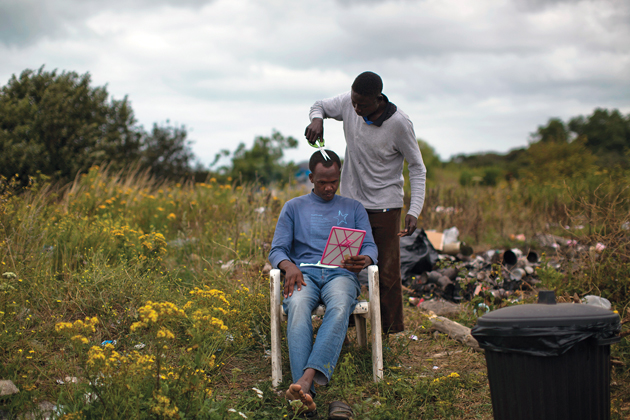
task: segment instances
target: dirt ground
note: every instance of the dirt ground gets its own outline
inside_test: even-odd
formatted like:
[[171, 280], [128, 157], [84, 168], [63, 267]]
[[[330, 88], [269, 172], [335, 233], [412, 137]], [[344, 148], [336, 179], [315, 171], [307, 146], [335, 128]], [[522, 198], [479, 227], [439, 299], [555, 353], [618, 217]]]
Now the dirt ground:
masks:
[[[493, 418], [489, 385], [486, 372], [486, 364], [484, 354], [457, 342], [438, 332], [427, 330], [426, 318], [420, 310], [414, 307], [409, 306], [405, 308], [406, 334], [395, 338], [396, 342], [389, 343], [395, 355], [386, 356], [385, 380], [390, 376], [401, 375], [409, 377], [444, 376], [454, 372], [466, 378], [466, 385], [460, 388], [454, 404], [457, 412], [457, 416], [449, 415], [439, 418], [474, 419], [489, 420]], [[230, 398], [230, 395], [239, 394], [270, 379], [270, 358], [256, 354], [232, 359], [226, 362], [221, 385], [223, 398]], [[630, 418], [630, 402], [627, 394], [628, 386], [625, 380], [625, 368], [613, 364], [611, 394], [613, 419], [621, 419]], [[318, 401], [324, 404], [336, 399], [337, 395], [329, 395], [324, 387], [319, 390]], [[354, 328], [349, 329], [350, 346], [344, 347], [340, 360], [346, 352], [359, 351], [353, 343], [354, 339]], [[278, 390], [276, 405], [284, 404], [284, 382]], [[285, 379], [290, 375], [288, 361], [285, 353], [283, 360], [283, 371]], [[374, 397], [368, 393], [362, 393], [363, 399]], [[362, 376], [367, 382], [371, 379], [370, 375], [366, 374]]]

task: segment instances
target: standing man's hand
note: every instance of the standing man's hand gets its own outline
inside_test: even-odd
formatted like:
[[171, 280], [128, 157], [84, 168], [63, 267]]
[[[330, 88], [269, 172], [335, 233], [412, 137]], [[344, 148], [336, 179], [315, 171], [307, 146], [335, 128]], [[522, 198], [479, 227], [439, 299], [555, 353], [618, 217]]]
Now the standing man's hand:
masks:
[[293, 263], [288, 260], [283, 260], [278, 266], [281, 270], [285, 271], [285, 281], [283, 294], [285, 298], [292, 295], [295, 287], [297, 286], [297, 291], [301, 290], [301, 287], [306, 285], [303, 275], [299, 268]]
[[305, 131], [305, 135], [310, 144], [314, 144], [318, 139], [323, 139], [323, 118], [314, 118], [310, 124], [307, 127]]
[[406, 236], [410, 236], [416, 230], [417, 224], [417, 218], [411, 215], [407, 214], [405, 218], [405, 229], [399, 232], [398, 235], [400, 237]]

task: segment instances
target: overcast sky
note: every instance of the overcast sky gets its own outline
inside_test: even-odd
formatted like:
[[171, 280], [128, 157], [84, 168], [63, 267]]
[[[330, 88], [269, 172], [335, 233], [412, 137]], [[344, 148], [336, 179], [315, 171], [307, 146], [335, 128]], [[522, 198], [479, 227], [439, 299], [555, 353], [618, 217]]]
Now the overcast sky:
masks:
[[[127, 94], [139, 123], [149, 129], [154, 122], [186, 125], [198, 160], [208, 164], [220, 149], [234, 150], [240, 142], [251, 144], [256, 135], [270, 135], [273, 129], [300, 139], [300, 148], [285, 155], [298, 162], [312, 154], [303, 134], [308, 121], [308, 110], [314, 101], [347, 91], [357, 74], [368, 69], [382, 75], [385, 94], [412, 119], [417, 137], [429, 142], [444, 160], [455, 154], [488, 151], [504, 152], [528, 144], [529, 134], [552, 117], [568, 118], [591, 113], [596, 107], [615, 108], [630, 114], [630, 0], [395, 0], [107, 0], [0, 0], [0, 83], [4, 86], [11, 76], [27, 69], [65, 70], [91, 74], [94, 87], [106, 84], [110, 95], [118, 100]], [[345, 151], [341, 123], [329, 119], [325, 124], [326, 145], [341, 153]]]

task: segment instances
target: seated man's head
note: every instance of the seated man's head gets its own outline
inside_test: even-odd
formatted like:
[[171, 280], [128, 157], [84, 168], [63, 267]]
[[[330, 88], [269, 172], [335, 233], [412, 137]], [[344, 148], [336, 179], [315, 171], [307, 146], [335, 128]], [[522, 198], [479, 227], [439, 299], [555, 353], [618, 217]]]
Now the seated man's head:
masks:
[[369, 71], [360, 74], [355, 80], [352, 85], [351, 94], [351, 99], [355, 112], [362, 117], [366, 117], [376, 112], [382, 100], [382, 91], [383, 85], [381, 77], [377, 74]]
[[315, 152], [311, 157], [309, 163], [309, 171], [310, 169], [309, 179], [314, 185], [313, 189], [315, 194], [326, 201], [329, 201], [333, 199], [339, 185], [341, 163], [337, 154], [330, 150], [325, 150], [330, 159], [326, 161], [320, 151]]

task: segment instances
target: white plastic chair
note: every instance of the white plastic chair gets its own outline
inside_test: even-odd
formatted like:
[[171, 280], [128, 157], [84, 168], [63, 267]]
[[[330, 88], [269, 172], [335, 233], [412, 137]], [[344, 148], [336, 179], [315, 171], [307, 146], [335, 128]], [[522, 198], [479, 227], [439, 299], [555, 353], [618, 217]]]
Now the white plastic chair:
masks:
[[[382, 338], [380, 306], [379, 279], [378, 265], [370, 265], [368, 271], [369, 301], [360, 301], [356, 306], [352, 314], [354, 318], [358, 345], [367, 346], [367, 319], [370, 318], [371, 328], [372, 359], [373, 365], [373, 380], [376, 382], [383, 378]], [[279, 269], [274, 269], [270, 271], [271, 290], [270, 294], [271, 312], [271, 348], [272, 382], [274, 388], [282, 381], [281, 325], [281, 321], [286, 321], [287, 317], [282, 306], [282, 296], [281, 273]], [[325, 315], [325, 306], [321, 303], [311, 314], [321, 316]]]

